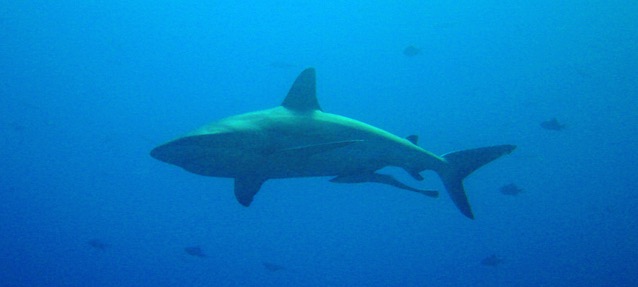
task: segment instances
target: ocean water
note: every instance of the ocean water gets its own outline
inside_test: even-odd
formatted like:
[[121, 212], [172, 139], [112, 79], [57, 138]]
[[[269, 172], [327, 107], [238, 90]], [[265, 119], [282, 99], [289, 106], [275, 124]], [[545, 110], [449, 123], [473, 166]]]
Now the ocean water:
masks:
[[[638, 152], [638, 2], [626, 0], [594, 1], [264, 1], [2, 1], [0, 9], [0, 286], [638, 286], [638, 194], [636, 187]], [[414, 186], [442, 191], [436, 199], [378, 184], [334, 184], [323, 178], [268, 180], [248, 209], [235, 202], [232, 180], [199, 176], [151, 158], [148, 152], [154, 147], [212, 121], [235, 114], [274, 107], [281, 102], [298, 73], [308, 67], [316, 67], [318, 100], [325, 111], [357, 119], [402, 136], [419, 134], [421, 146], [437, 154], [497, 144], [516, 144], [518, 150], [478, 170], [464, 182], [477, 219], [470, 220], [458, 213], [435, 174], [424, 171], [425, 181], [416, 182], [395, 168], [385, 171]], [[544, 129], [540, 124], [554, 118], [565, 127], [559, 130]], [[513, 183], [522, 193], [503, 192], [501, 188]], [[403, 53], [410, 46], [417, 54]]]

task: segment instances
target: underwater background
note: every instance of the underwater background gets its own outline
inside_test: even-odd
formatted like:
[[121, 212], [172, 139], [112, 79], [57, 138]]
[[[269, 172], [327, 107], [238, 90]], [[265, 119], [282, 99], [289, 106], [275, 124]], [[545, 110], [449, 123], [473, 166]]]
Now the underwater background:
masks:
[[[638, 2], [626, 0], [592, 1], [157, 1], [1, 1], [0, 15], [0, 286], [638, 286], [638, 192], [636, 188], [638, 151]], [[464, 218], [444, 192], [436, 199], [380, 184], [335, 184], [322, 177], [266, 181], [249, 209], [234, 200], [232, 180], [199, 176], [149, 157], [150, 149], [207, 123], [230, 115], [274, 107], [283, 99], [298, 73], [307, 67], [316, 67], [318, 98], [323, 110], [366, 122], [401, 136], [419, 134], [421, 146], [437, 154], [497, 144], [517, 144], [516, 151], [480, 169], [464, 182], [476, 219]], [[387, 169], [412, 186], [445, 191], [434, 173], [424, 172], [425, 182], [416, 182], [399, 169]]]

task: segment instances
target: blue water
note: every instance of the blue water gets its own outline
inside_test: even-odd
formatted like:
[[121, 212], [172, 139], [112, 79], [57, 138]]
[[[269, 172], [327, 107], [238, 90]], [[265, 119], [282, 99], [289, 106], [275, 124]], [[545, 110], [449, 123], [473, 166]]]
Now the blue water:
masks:
[[[638, 286], [638, 194], [636, 187], [638, 152], [638, 1], [579, 1], [292, 1], [276, 0], [261, 4], [245, 1], [2, 1], [0, 14], [0, 286]], [[438, 200], [379, 184], [333, 184], [326, 177], [267, 181], [249, 209], [238, 204], [232, 193], [232, 180], [197, 176], [149, 157], [151, 148], [218, 118], [279, 105], [298, 73], [307, 67], [316, 67], [319, 102], [325, 111], [358, 119], [402, 136], [420, 134], [420, 146], [436, 153], [500, 144], [516, 144], [519, 149], [477, 171], [465, 183], [477, 219], [464, 218], [444, 192]], [[424, 172], [425, 182], [415, 182], [399, 170], [387, 170], [417, 187], [444, 190], [435, 174]], [[542, 129], [540, 123], [555, 117], [567, 127], [559, 131]], [[500, 187], [513, 183], [524, 191], [516, 196], [500, 193]], [[409, 58], [402, 51], [411, 44], [421, 52]], [[185, 253], [186, 247], [199, 247], [206, 257]], [[483, 264], [492, 254], [503, 261], [495, 266]]]

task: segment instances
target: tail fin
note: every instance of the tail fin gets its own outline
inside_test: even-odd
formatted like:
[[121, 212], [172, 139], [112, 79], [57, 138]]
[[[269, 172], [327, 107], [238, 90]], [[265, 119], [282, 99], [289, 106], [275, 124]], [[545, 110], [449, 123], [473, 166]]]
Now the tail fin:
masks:
[[459, 210], [468, 218], [475, 219], [463, 187], [463, 180], [470, 174], [479, 168], [505, 154], [511, 153], [517, 146], [511, 145], [500, 145], [495, 146], [466, 150], [449, 153], [442, 156], [447, 161], [447, 167], [440, 171], [439, 174], [451, 198]]

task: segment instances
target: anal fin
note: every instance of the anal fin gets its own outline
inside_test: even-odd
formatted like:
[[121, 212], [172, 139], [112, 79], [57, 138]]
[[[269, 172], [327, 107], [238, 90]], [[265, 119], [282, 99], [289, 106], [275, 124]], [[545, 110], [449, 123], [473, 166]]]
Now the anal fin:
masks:
[[419, 171], [415, 170], [407, 170], [406, 168], [406, 172], [416, 180], [420, 181], [424, 180], [424, 177], [421, 175], [420, 175]]

